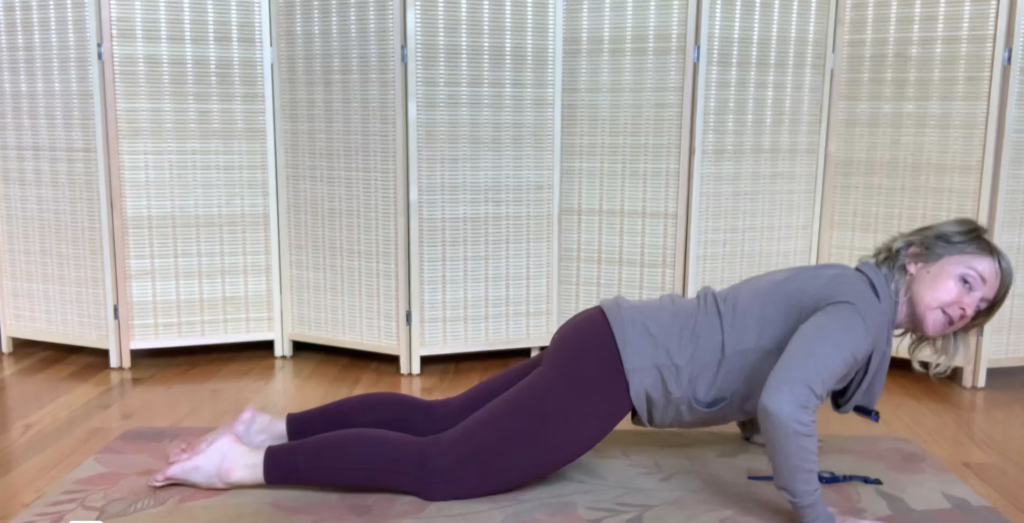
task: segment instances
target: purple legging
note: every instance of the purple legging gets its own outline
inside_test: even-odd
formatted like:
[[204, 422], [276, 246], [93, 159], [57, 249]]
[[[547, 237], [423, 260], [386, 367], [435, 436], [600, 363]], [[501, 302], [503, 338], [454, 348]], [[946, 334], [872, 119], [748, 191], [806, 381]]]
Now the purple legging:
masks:
[[350, 397], [286, 417], [289, 442], [266, 449], [264, 474], [267, 484], [400, 492], [433, 501], [473, 498], [506, 492], [543, 478], [576, 460], [605, 438], [632, 409], [626, 378], [612, 331], [601, 308], [593, 308], [576, 315], [559, 329], [545, 352], [450, 398], [430, 401], [399, 393], [371, 393]]

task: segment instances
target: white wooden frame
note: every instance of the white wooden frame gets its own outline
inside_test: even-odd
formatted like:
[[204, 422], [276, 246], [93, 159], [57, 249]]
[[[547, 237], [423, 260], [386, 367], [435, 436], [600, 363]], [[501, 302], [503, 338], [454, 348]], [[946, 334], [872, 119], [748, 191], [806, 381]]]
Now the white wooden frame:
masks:
[[816, 183], [811, 249], [809, 263], [816, 264], [820, 256], [819, 245], [821, 237], [825, 176], [829, 130], [829, 125], [833, 79], [836, 62], [836, 49], [835, 51], [839, 0], [831, 0], [830, 6], [827, 42], [828, 54], [826, 58], [826, 70], [822, 96], [821, 123], [821, 128], [819, 140], [819, 156]]
[[294, 354], [294, 342], [289, 335], [291, 324], [289, 314], [291, 305], [288, 295], [290, 287], [290, 280], [288, 276], [288, 240], [287, 227], [282, 226], [282, 221], [287, 214], [286, 185], [277, 162], [285, 156], [278, 135], [277, 123], [280, 119], [280, 103], [277, 96], [281, 80], [278, 68], [276, 47], [277, 43], [277, 12], [278, 0], [265, 0], [269, 7], [269, 19], [274, 22], [267, 31], [269, 38], [269, 51], [265, 63], [270, 75], [270, 86], [272, 91], [271, 106], [267, 121], [273, 121], [274, 127], [271, 135], [273, 139], [271, 143], [275, 174], [275, 178], [272, 183], [277, 211], [277, 219], [272, 226], [277, 232], [277, 239], [273, 247], [278, 265], [275, 281], [280, 286], [275, 297], [281, 333], [280, 345], [275, 339], [274, 354], [276, 358], [291, 358]]
[[281, 248], [282, 244], [280, 222], [282, 198], [279, 198], [279, 178], [277, 168], [276, 126], [274, 68], [275, 56], [271, 20], [271, 15], [273, 11], [272, 0], [264, 0], [260, 2], [261, 14], [263, 49], [263, 65], [265, 116], [267, 131], [267, 155], [269, 196], [270, 204], [272, 283], [274, 325], [273, 340], [273, 348], [275, 356], [291, 355], [291, 344], [285, 344], [282, 301], [283, 293], [282, 275], [283, 271]]
[[827, 252], [830, 247], [831, 220], [827, 211], [831, 186], [826, 176], [832, 164], [831, 146], [833, 142], [834, 129], [831, 125], [831, 112], [833, 108], [831, 102], [837, 77], [841, 79], [841, 74], [837, 74], [837, 69], [841, 72], [841, 54], [837, 47], [844, 30], [844, 26], [840, 24], [841, 0], [834, 0], [830, 31], [830, 49], [828, 75], [828, 94], [826, 98], [828, 105], [828, 121], [823, 132], [824, 136], [821, 142], [823, 146], [820, 175], [819, 176], [820, 184], [815, 208], [816, 236], [813, 242], [815, 250], [812, 258], [815, 264], [821, 261], [823, 253]]
[[[114, 247], [113, 193], [110, 172], [108, 168], [109, 145], [105, 132], [105, 105], [104, 74], [107, 60], [101, 60], [98, 56], [93, 69], [93, 80], [97, 94], [95, 100], [97, 142], [99, 146], [97, 153], [99, 168], [101, 195], [100, 199], [103, 228], [103, 246], [106, 287], [105, 294], [108, 306], [106, 312], [108, 327], [109, 349], [109, 363], [112, 368], [130, 365], [130, 358], [126, 361], [123, 356], [119, 322], [115, 317], [115, 306], [119, 309], [118, 286]], [[97, 2], [91, 2], [93, 13], [93, 34], [97, 42], [104, 42], [102, 12]]]
[[[1009, 86], [1013, 84], [1020, 70], [1003, 64], [1003, 50], [1013, 47], [1016, 33], [1023, 30], [1021, 17], [1024, 13], [1012, 0], [1000, 0], [997, 31], [993, 53], [989, 113], [982, 184], [978, 219], [993, 231], [999, 225], [1000, 209], [998, 202], [998, 194], [1004, 183], [999, 176], [999, 169], [1010, 161], [1010, 149], [1003, 146], [1006, 133], [1010, 126], [1010, 102], [1008, 98]], [[1024, 366], [1024, 358], [1009, 358], [992, 361], [985, 348], [984, 339], [980, 330], [973, 339], [969, 352], [965, 356], [961, 381], [962, 387], [983, 389], [986, 385], [988, 368]]]
[[[419, 300], [420, 277], [416, 269], [420, 263], [419, 249], [415, 248], [419, 241], [419, 222], [418, 218], [419, 206], [417, 164], [417, 93], [416, 80], [417, 48], [415, 44], [416, 28], [416, 11], [415, 0], [405, 0], [405, 34], [406, 72], [405, 76], [407, 97], [406, 106], [407, 118], [407, 180], [408, 216], [407, 220], [408, 256], [408, 292], [403, 295], [409, 302], [407, 317], [409, 324], [417, 324], [420, 315], [411, 304]], [[418, 337], [415, 330], [410, 325], [407, 331], [408, 348], [407, 352], [408, 368], [403, 365], [403, 373], [417, 375], [421, 374], [421, 357]]]
[[[121, 219], [117, 218], [122, 214], [120, 173], [120, 161], [118, 153], [118, 131], [115, 98], [115, 78], [112, 59], [105, 59], [101, 64], [103, 71], [104, 113], [106, 154], [108, 170], [105, 174], [110, 183], [110, 206], [112, 214], [111, 226], [113, 241], [112, 249], [114, 265], [116, 301], [119, 311], [116, 327], [119, 343], [120, 365], [125, 368], [131, 368], [130, 324], [131, 310], [127, 287], [126, 274], [127, 261], [124, 246], [124, 227]], [[110, 0], [97, 0], [99, 5], [101, 35], [99, 39], [103, 46], [106, 57], [112, 56], [113, 45]]]
[[[554, 213], [552, 237], [553, 240], [549, 297], [552, 331], [557, 330], [560, 320], [559, 310], [560, 288], [560, 241], [562, 220], [561, 205], [562, 124], [563, 106], [562, 98], [563, 82], [564, 34], [564, 20], [565, 0], [555, 0], [554, 71], [554, 89], [553, 134], [554, 138], [553, 161], [553, 201], [552, 209]], [[531, 347], [531, 358], [535, 350]], [[549, 338], [544, 345], [551, 343]]]
[[399, 106], [404, 106], [407, 111], [397, 110], [399, 143], [398, 149], [399, 157], [398, 165], [400, 170], [398, 193], [400, 214], [399, 219], [402, 232], [399, 251], [401, 281], [399, 286], [401, 307], [406, 313], [399, 318], [399, 330], [402, 347], [400, 357], [400, 373], [405, 374], [420, 374], [420, 361], [412, 356], [411, 324], [413, 317], [411, 310], [411, 286], [410, 229], [412, 183], [410, 179], [412, 155], [411, 142], [414, 136], [410, 125], [412, 113], [409, 109], [413, 100], [408, 91], [414, 87], [409, 75], [412, 45], [407, 32], [411, 19], [406, 17], [406, 0], [394, 0], [396, 32], [402, 45], [395, 51], [401, 55], [403, 66], [396, 78], [396, 90]]
[[693, 169], [697, 147], [695, 141], [696, 131], [694, 125], [695, 118], [694, 114], [695, 96], [698, 80], [695, 76], [698, 65], [693, 58], [701, 29], [702, 7], [702, 0], [689, 0], [687, 7], [687, 29], [685, 53], [683, 105], [681, 143], [680, 177], [678, 193], [675, 280], [673, 292], [683, 296], [689, 287], [687, 279], [690, 274], [689, 256], [692, 250], [689, 248], [691, 216], [691, 195], [695, 189], [692, 185], [694, 180]]
[[687, 124], [692, 131], [690, 136], [692, 152], [687, 170], [689, 187], [686, 220], [686, 241], [682, 248], [685, 252], [684, 265], [684, 280], [681, 292], [684, 296], [692, 296], [696, 293], [693, 269], [696, 263], [696, 249], [694, 249], [696, 214], [699, 208], [698, 196], [700, 188], [700, 179], [699, 166], [703, 156], [701, 151], [705, 102], [707, 69], [704, 65], [704, 56], [695, 56], [696, 45], [700, 45], [700, 54], [705, 55], [706, 45], [704, 39], [709, 11], [702, 0], [694, 0], [694, 4], [700, 4], [699, 17], [694, 37], [694, 47], [690, 47], [690, 42], [687, 43], [690, 55], [688, 61], [695, 70], [696, 76], [693, 83], [694, 95], [688, 112], [691, 119]]

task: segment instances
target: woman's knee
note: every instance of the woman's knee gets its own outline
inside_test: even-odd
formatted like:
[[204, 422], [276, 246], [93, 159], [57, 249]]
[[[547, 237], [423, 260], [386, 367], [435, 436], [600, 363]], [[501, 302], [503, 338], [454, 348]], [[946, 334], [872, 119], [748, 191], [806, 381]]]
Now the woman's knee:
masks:
[[470, 499], [503, 493], [514, 489], [518, 483], [514, 470], [502, 466], [493, 459], [500, 450], [485, 450], [485, 446], [475, 445], [471, 442], [461, 441], [449, 434], [442, 434], [424, 438], [418, 457], [419, 465], [416, 483], [417, 491], [412, 494], [425, 500], [434, 502]]
[[424, 445], [420, 452], [415, 495], [427, 501], [435, 502], [450, 501], [472, 497], [467, 490], [469, 472], [465, 468], [458, 458], [445, 451], [442, 443], [445, 438], [441, 436], [425, 438]]
[[421, 483], [413, 494], [426, 501], [435, 502], [454, 501], [472, 499], [504, 493], [515, 489], [516, 485], [503, 481], [493, 476], [501, 474], [497, 471], [486, 476], [478, 475], [473, 471], [447, 470], [436, 470], [426, 475]]

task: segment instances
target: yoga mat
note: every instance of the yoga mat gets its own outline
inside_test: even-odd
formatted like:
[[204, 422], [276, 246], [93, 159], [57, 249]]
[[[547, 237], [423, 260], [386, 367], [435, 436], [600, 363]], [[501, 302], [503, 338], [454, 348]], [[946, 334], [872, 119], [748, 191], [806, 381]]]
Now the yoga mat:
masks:
[[[152, 489], [145, 484], [147, 477], [165, 464], [167, 450], [172, 444], [201, 435], [211, 429], [143, 427], [124, 432], [15, 518], [14, 523], [66, 523], [71, 520], [136, 523], [217, 523], [235, 521], [250, 523], [403, 522], [487, 523], [580, 523], [598, 521], [605, 523], [679, 522], [720, 523], [791, 523], [795, 518], [781, 495], [771, 483], [747, 480], [748, 476], [772, 473], [763, 449], [742, 442], [736, 435], [691, 431], [617, 430], [586, 456], [552, 476], [511, 493], [467, 501], [431, 503], [406, 495], [344, 492], [299, 488], [268, 488], [209, 491], [180, 486]], [[889, 437], [828, 437], [822, 449], [821, 468], [839, 473], [872, 476], [883, 480], [884, 486], [851, 483], [823, 486], [827, 504], [855, 517], [893, 523], [1009, 523], [1005, 518], [913, 442]]]

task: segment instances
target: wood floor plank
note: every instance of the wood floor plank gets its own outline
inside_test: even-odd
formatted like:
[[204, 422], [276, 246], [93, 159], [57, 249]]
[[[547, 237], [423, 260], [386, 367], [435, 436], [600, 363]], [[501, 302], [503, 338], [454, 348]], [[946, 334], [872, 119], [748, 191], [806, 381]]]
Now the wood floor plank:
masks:
[[1024, 514], [1024, 489], [1020, 489], [1024, 482], [1024, 470], [1018, 464], [1005, 462], [986, 462], [984, 463], [969, 463], [965, 466], [976, 476], [981, 484], [991, 489], [1003, 499], [1008, 505], [1013, 507], [1018, 514]]

